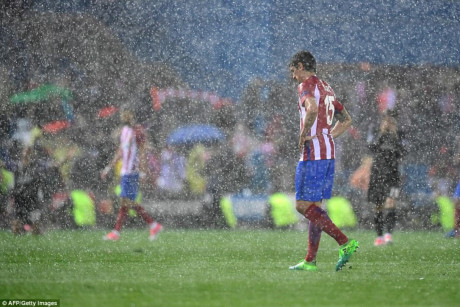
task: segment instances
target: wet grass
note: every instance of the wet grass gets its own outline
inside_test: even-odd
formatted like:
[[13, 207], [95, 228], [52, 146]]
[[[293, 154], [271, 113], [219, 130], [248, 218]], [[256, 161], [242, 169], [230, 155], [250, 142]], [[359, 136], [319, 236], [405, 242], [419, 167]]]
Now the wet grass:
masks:
[[317, 273], [288, 271], [287, 267], [296, 263], [304, 257], [307, 244], [306, 233], [298, 231], [241, 230], [235, 231], [176, 230], [165, 230], [155, 242], [148, 242], [146, 231], [129, 229], [123, 232], [119, 242], [107, 242], [100, 240], [105, 231], [51, 231], [40, 237], [28, 236], [14, 236], [9, 232], [0, 230], [0, 298], [17, 299], [60, 299], [61, 306], [346, 306], [457, 306], [460, 301], [460, 240], [445, 239], [440, 232], [407, 232], [394, 234], [395, 245], [378, 248], [373, 246], [374, 233], [370, 231], [346, 231], [349, 235], [358, 239], [361, 247], [350, 263], [352, 267], [339, 272], [334, 271], [337, 255], [337, 244], [324, 234], [317, 259], [319, 269]]

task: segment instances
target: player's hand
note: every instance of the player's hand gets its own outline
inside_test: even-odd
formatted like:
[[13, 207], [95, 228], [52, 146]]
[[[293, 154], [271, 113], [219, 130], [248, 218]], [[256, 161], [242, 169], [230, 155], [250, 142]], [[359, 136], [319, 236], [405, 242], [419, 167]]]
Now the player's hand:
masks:
[[309, 141], [317, 137], [316, 135], [312, 136], [303, 136], [301, 135], [299, 139], [299, 149], [301, 150], [305, 144], [306, 141]]
[[109, 171], [110, 171], [110, 167], [108, 165], [101, 173], [101, 179], [104, 180], [105, 180], [107, 176]]
[[302, 136], [301, 134], [299, 138], [299, 142], [298, 144], [299, 150], [303, 150], [302, 149], [306, 141], [307, 136]]

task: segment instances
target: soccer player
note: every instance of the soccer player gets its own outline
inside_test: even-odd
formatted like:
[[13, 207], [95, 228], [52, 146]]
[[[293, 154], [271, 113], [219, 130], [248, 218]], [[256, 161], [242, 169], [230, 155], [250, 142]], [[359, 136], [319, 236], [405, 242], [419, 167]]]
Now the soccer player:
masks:
[[[346, 264], [358, 247], [358, 241], [350, 239], [332, 222], [327, 214], [321, 207], [322, 199], [329, 199], [331, 196], [334, 177], [335, 155], [334, 140], [351, 126], [352, 120], [345, 108], [336, 98], [333, 90], [327, 83], [316, 76], [316, 61], [313, 55], [308, 51], [300, 51], [293, 56], [289, 65], [292, 76], [298, 83], [298, 108], [300, 116], [300, 135], [299, 140], [300, 158], [295, 173], [296, 210], [309, 220], [309, 238], [308, 251], [304, 260], [288, 269], [294, 270], [317, 271], [316, 258], [322, 231], [326, 232], [330, 236], [340, 245], [339, 252], [339, 259], [335, 268], [337, 272]], [[334, 115], [338, 120], [332, 128]]]
[[[387, 244], [393, 243], [392, 232], [396, 223], [396, 201], [399, 195], [400, 189], [400, 181], [399, 162], [405, 153], [400, 133], [398, 131], [396, 119], [389, 113], [383, 116], [378, 137], [369, 147], [373, 157], [368, 193], [368, 202], [375, 205], [375, 212], [374, 219], [377, 236], [374, 242], [374, 246], [381, 246]], [[386, 234], [382, 234], [386, 226]]]
[[135, 201], [138, 193], [140, 170], [139, 172], [140, 154], [143, 152], [145, 144], [145, 135], [142, 131], [134, 125], [134, 115], [132, 111], [126, 109], [121, 111], [120, 115], [123, 126], [120, 137], [120, 145], [111, 163], [105, 168], [101, 174], [101, 178], [105, 179], [108, 173], [120, 158], [122, 162], [121, 167], [121, 206], [117, 216], [115, 227], [110, 233], [104, 236], [104, 240], [110, 240], [115, 241], [120, 238], [120, 231], [125, 218], [130, 207], [134, 209], [148, 224], [150, 228], [150, 234], [149, 239], [154, 240], [163, 227], [160, 223], [155, 222], [150, 215], [146, 212], [144, 208]]

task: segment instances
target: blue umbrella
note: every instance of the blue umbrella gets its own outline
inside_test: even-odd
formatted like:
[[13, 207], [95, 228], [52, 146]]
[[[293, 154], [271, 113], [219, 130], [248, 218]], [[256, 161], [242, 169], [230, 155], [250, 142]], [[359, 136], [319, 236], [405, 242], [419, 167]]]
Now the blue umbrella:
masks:
[[218, 128], [212, 125], [196, 124], [198, 125], [191, 125], [183, 126], [173, 131], [170, 135], [167, 140], [167, 144], [172, 145], [192, 145], [196, 143], [210, 143], [217, 142], [221, 141], [225, 139], [225, 134]]

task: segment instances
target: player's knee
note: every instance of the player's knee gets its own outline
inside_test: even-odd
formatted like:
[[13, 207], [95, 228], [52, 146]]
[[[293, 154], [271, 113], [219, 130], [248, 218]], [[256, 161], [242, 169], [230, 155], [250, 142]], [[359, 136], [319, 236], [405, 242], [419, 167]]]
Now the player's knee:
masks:
[[300, 214], [304, 215], [306, 211], [309, 207], [312, 204], [303, 202], [297, 202], [296, 205], [296, 209]]
[[455, 207], [456, 209], [460, 209], [460, 198], [456, 200], [455, 203]]
[[301, 205], [297, 203], [296, 206], [296, 208], [297, 212], [298, 212], [302, 214], [303, 214], [303, 209], [302, 205]]

